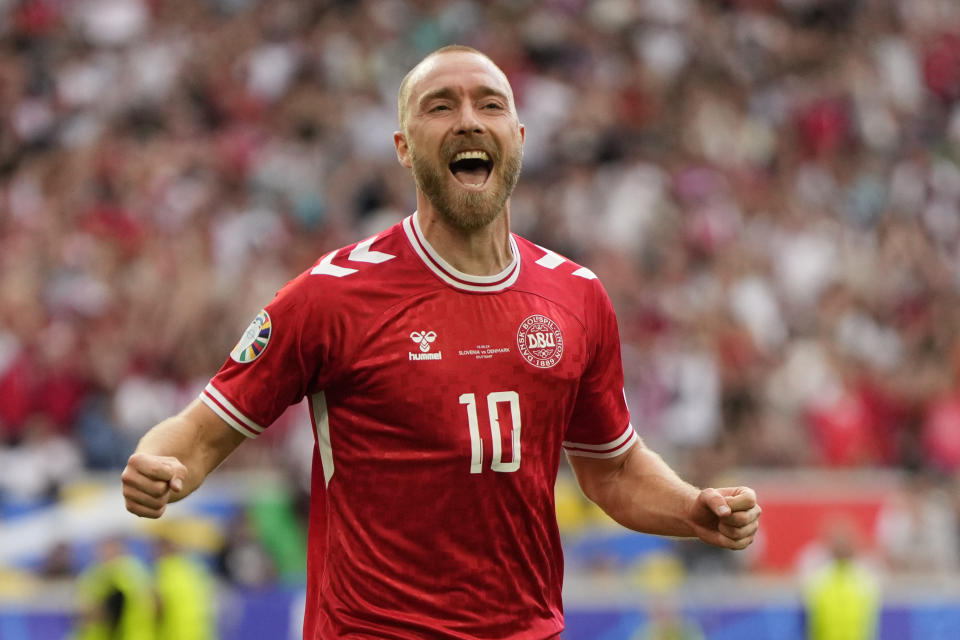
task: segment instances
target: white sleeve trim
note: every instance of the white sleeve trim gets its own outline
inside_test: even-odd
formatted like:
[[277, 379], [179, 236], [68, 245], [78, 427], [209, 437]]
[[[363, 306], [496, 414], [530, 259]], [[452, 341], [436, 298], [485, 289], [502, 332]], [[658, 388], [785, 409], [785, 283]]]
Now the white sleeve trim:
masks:
[[631, 423], [629, 423], [621, 435], [613, 441], [602, 444], [591, 444], [566, 441], [562, 443], [565, 450], [568, 455], [592, 458], [611, 458], [622, 454], [640, 440]]
[[248, 418], [231, 403], [210, 383], [204, 389], [199, 398], [228, 424], [249, 438], [257, 438], [265, 429]]
[[215, 413], [228, 424], [248, 439], [254, 439], [258, 436], [252, 433], [235, 420], [220, 407], [214, 403], [211, 399], [204, 394], [200, 394], [201, 401], [209, 407]]
[[567, 441], [563, 441], [562, 446], [595, 451], [599, 451], [608, 450], [619, 446], [628, 439], [631, 435], [635, 435], [635, 431], [629, 422], [628, 425], [620, 436], [614, 440], [603, 444], [590, 444]]

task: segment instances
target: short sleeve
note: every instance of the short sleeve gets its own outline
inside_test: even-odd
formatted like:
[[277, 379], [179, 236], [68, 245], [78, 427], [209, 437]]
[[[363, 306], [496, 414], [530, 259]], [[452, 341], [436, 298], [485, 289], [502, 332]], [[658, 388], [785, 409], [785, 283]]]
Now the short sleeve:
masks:
[[565, 435], [563, 446], [568, 455], [598, 458], [611, 458], [623, 453], [640, 440], [631, 424], [623, 390], [623, 373], [619, 334], [615, 313], [609, 298], [597, 280], [593, 280], [595, 287], [592, 301], [588, 302], [588, 336], [593, 337], [592, 353], [581, 381], [572, 417]]
[[336, 367], [336, 347], [342, 344], [343, 321], [331, 309], [332, 305], [314, 304], [309, 274], [304, 274], [286, 285], [254, 319], [231, 352], [230, 356], [200, 394], [200, 399], [224, 420], [244, 435], [251, 438], [257, 437], [289, 407], [323, 384], [324, 378]]

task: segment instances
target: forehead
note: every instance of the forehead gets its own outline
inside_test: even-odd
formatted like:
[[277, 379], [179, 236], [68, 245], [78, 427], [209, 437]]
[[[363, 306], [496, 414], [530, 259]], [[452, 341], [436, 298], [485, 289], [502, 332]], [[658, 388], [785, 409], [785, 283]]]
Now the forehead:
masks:
[[462, 89], [468, 91], [480, 87], [489, 87], [500, 91], [513, 100], [512, 90], [505, 75], [492, 61], [483, 56], [468, 52], [452, 52], [434, 56], [421, 63], [412, 78], [408, 104], [415, 105], [422, 95], [428, 92], [443, 88]]

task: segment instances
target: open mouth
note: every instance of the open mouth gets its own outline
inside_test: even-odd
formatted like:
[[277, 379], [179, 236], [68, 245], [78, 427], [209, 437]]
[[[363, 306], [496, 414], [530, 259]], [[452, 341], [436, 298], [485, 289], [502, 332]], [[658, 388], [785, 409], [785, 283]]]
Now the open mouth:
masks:
[[465, 186], [475, 188], [480, 188], [486, 183], [492, 172], [493, 162], [487, 152], [478, 150], [470, 150], [457, 153], [449, 165], [450, 171], [459, 182]]

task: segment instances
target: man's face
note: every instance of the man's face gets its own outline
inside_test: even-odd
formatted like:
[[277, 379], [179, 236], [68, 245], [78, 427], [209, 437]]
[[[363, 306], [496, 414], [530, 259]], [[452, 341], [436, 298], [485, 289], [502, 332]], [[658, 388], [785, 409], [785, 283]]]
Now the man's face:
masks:
[[418, 188], [445, 219], [460, 230], [471, 231], [487, 225], [499, 215], [517, 183], [521, 167], [524, 130], [517, 117], [509, 84], [501, 72], [487, 58], [467, 52], [449, 52], [429, 58], [411, 80], [405, 130], [395, 135], [399, 159], [411, 169]]

